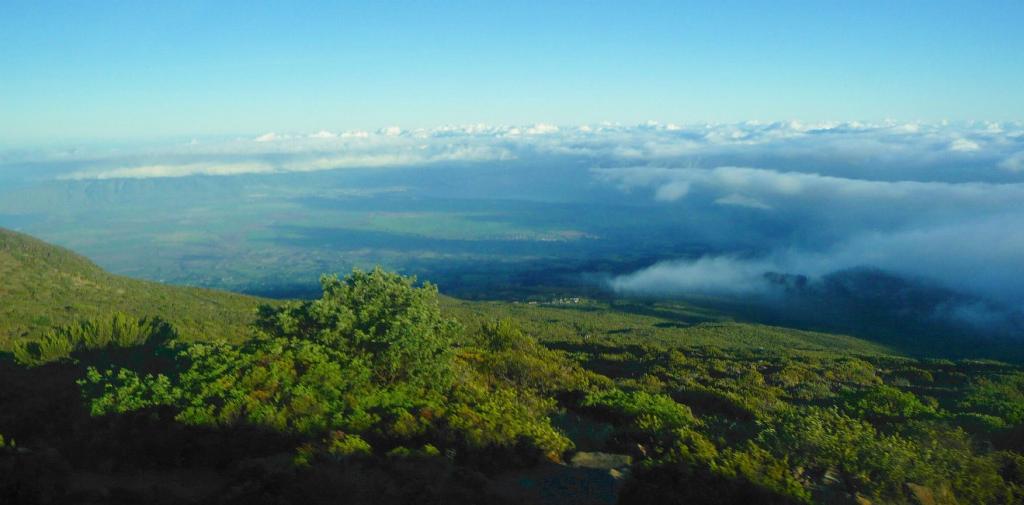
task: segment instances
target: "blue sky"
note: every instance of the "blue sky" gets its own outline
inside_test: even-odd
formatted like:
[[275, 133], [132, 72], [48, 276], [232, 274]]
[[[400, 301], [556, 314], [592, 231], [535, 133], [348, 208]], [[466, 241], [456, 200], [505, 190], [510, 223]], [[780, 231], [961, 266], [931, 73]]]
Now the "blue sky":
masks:
[[784, 119], [821, 120], [1024, 120], [1024, 1], [692, 2], [190, 2], [38, 2], [0, 1], [0, 144], [14, 145], [81, 140], [134, 139], [292, 131], [367, 129], [391, 125], [409, 127], [477, 123], [502, 124], [666, 121], [678, 123]]

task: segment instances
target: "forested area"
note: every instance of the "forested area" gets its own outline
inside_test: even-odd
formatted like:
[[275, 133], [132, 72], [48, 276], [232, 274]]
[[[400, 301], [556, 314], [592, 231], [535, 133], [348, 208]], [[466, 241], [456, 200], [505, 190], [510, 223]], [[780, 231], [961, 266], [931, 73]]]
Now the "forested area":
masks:
[[[474, 305], [475, 311], [440, 309], [436, 287], [378, 269], [322, 279], [323, 295], [317, 300], [260, 307], [247, 341], [185, 341], [165, 320], [116, 314], [55, 328], [40, 339], [20, 341], [0, 365], [0, 495], [5, 503], [499, 503], [518, 499], [498, 484], [504, 476], [540, 467], [565, 468], [581, 454], [617, 454], [633, 464], [616, 475], [616, 493], [598, 498], [626, 503], [1014, 503], [1024, 502], [1024, 372], [1019, 366], [990, 361], [915, 359], [878, 352], [820, 350], [810, 344], [788, 348], [627, 339], [586, 324], [546, 320], [553, 332], [523, 318], [523, 308], [503, 310]], [[572, 501], [556, 494], [549, 501]]]

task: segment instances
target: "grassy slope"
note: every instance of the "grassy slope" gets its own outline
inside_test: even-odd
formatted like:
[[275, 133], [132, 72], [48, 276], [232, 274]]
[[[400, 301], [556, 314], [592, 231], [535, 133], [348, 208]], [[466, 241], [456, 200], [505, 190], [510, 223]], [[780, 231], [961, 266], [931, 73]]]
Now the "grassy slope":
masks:
[[526, 330], [547, 344], [568, 349], [638, 345], [652, 345], [666, 348], [699, 347], [705, 346], [724, 349], [772, 350], [776, 351], [865, 355], [899, 354], [886, 346], [849, 336], [732, 321], [728, 315], [709, 311], [681, 303], [648, 303], [621, 301], [611, 303], [588, 301], [578, 304], [533, 304], [498, 302], [470, 302], [444, 297], [442, 306], [472, 329], [486, 321], [501, 318], [513, 319]]
[[0, 229], [0, 349], [7, 349], [14, 339], [36, 337], [48, 328], [119, 311], [136, 316], [159, 316], [173, 323], [184, 339], [221, 338], [238, 339], [247, 334], [247, 326], [253, 319], [256, 307], [266, 300], [237, 294], [205, 289], [170, 286], [109, 274], [87, 259], [70, 251], [9, 230]]
[[[237, 340], [245, 336], [256, 306], [267, 300], [221, 291], [165, 285], [109, 274], [83, 256], [19, 233], [0, 229], [0, 349], [8, 348], [13, 339], [37, 337], [49, 327], [119, 311], [138, 316], [159, 316], [171, 322], [186, 339], [228, 338]], [[729, 315], [682, 303], [594, 302], [561, 305], [496, 302], [472, 302], [443, 297], [444, 309], [472, 329], [484, 321], [511, 317], [530, 333], [557, 347], [616, 347], [639, 344], [672, 347], [708, 346], [729, 349], [758, 349], [874, 355], [892, 353], [886, 347], [853, 337], [731, 321]]]

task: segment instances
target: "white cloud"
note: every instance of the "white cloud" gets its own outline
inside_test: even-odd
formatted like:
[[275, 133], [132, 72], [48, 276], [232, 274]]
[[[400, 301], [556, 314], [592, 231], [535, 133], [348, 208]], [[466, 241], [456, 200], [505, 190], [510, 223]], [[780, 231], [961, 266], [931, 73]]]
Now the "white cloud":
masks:
[[325, 130], [322, 130], [310, 135], [310, 138], [324, 139], [328, 139], [338, 137], [335, 133]]
[[762, 275], [767, 272], [784, 272], [818, 277], [836, 271], [865, 266], [875, 267], [914, 278], [930, 279], [958, 291], [991, 298], [1024, 310], [1024, 284], [1007, 280], [1024, 279], [1024, 235], [1007, 232], [1011, 227], [1024, 221], [1024, 212], [1000, 215], [947, 224], [939, 224], [888, 231], [857, 231], [826, 247], [815, 250], [795, 244], [752, 257], [741, 258], [735, 255], [704, 256], [697, 259], [665, 261], [633, 273], [612, 279], [611, 286], [616, 290], [633, 293], [677, 293], [736, 294], [760, 292], [767, 289]]
[[556, 133], [560, 131], [559, 127], [554, 125], [543, 123], [538, 123], [529, 128], [524, 132], [528, 135], [543, 135]]
[[662, 201], [674, 201], [683, 197], [689, 192], [690, 184], [685, 181], [671, 181], [658, 187], [655, 192], [655, 199]]
[[[642, 167], [595, 169], [596, 177], [626, 190], [649, 187], [654, 190], [656, 199], [664, 200], [662, 191], [678, 199], [692, 193], [695, 188], [718, 199], [728, 199], [719, 203], [733, 204], [755, 202], [757, 206], [814, 208], [816, 213], [847, 212], [852, 208], [864, 207], [865, 211], [889, 213], [895, 207], [917, 216], [932, 212], [947, 213], [955, 205], [961, 207], [953, 212], [969, 209], [998, 211], [1009, 207], [1024, 198], [1024, 183], [942, 182], [867, 180], [800, 172], [784, 172], [746, 167], [716, 167], [711, 169]], [[677, 192], [672, 189], [684, 186], [692, 191]]]
[[369, 132], [364, 131], [360, 131], [350, 131], [344, 132], [339, 136], [344, 139], [357, 138], [369, 138], [370, 135]]
[[[810, 125], [799, 123], [748, 123], [687, 128], [680, 132], [631, 129], [621, 134], [631, 140], [604, 151], [599, 143], [590, 152], [603, 152], [602, 159], [625, 162], [591, 169], [596, 179], [622, 191], [624, 198], [647, 198], [672, 205], [666, 212], [688, 214], [696, 224], [679, 232], [721, 252], [699, 259], [666, 261], [611, 281], [616, 290], [659, 293], [752, 293], [764, 288], [763, 272], [776, 271], [819, 276], [842, 269], [869, 265], [906, 276], [928, 279], [950, 288], [1023, 308], [1024, 290], [1024, 233], [1024, 185], [1024, 134], [1018, 123], [938, 124], [844, 123]], [[748, 223], [722, 211], [722, 205], [765, 210]], [[1003, 316], [973, 307], [953, 308], [967, 313], [962, 319], [986, 320]], [[662, 145], [688, 147], [681, 155], [667, 154]], [[681, 135], [679, 142], [670, 142], [670, 135]]]
[[668, 294], [687, 293], [744, 295], [764, 292], [768, 286], [762, 281], [764, 272], [772, 269], [770, 261], [760, 260], [746, 260], [731, 256], [706, 256], [695, 260], [682, 260], [662, 262], [634, 273], [617, 277], [610, 281], [611, 287], [617, 291], [629, 293]]
[[[61, 175], [59, 178], [76, 180], [89, 179], [140, 178], [182, 177], [196, 175], [227, 175], [305, 172], [351, 168], [370, 168], [426, 165], [443, 162], [471, 162], [514, 160], [515, 154], [505, 147], [484, 143], [439, 142], [426, 144], [413, 142], [417, 137], [388, 133], [373, 135], [362, 132], [347, 132], [339, 136], [329, 137], [324, 135], [295, 137], [275, 136], [274, 151], [249, 151], [226, 146], [223, 151], [206, 153], [198, 157], [202, 160], [172, 163], [100, 164]], [[265, 154], [279, 154], [269, 157]]]
[[[385, 139], [400, 141], [418, 138], [432, 144], [442, 143], [499, 146], [516, 151], [517, 159], [532, 153], [599, 158], [603, 167], [642, 162], [657, 164], [686, 162], [701, 166], [754, 166], [782, 171], [808, 171], [834, 175], [841, 169], [898, 170], [911, 179], [925, 177], [923, 170], [946, 166], [963, 170], [962, 162], [988, 167], [991, 172], [977, 171], [971, 177], [1002, 173], [1016, 165], [1012, 156], [1024, 150], [1024, 125], [1016, 123], [939, 124], [886, 122], [876, 123], [846, 122], [807, 123], [791, 121], [784, 122], [706, 123], [693, 124], [655, 123], [630, 126], [607, 122], [568, 128], [542, 123], [525, 126], [459, 125], [407, 130], [395, 125], [372, 132], [364, 131], [331, 132], [323, 131], [300, 134], [267, 133], [251, 139], [259, 142], [229, 141], [207, 139], [182, 151], [172, 146], [146, 148], [146, 154], [157, 156], [249, 155], [330, 151], [365, 139], [384, 151], [392, 146]], [[108, 160], [131, 153], [79, 148], [69, 156], [79, 161]], [[69, 159], [68, 151], [43, 153], [16, 153], [19, 159]], [[2, 153], [9, 160], [14, 153]]]
[[[719, 167], [711, 169], [675, 169], [651, 167], [598, 170], [597, 177], [624, 189], [652, 188], [654, 200], [664, 200], [662, 192], [681, 185], [689, 189], [677, 202], [689, 213], [715, 222], [716, 212], [701, 202], [775, 210], [779, 213], [763, 214], [767, 220], [746, 229], [738, 225], [714, 236], [719, 247], [761, 248], [755, 259], [739, 260], [730, 255], [726, 260], [665, 263], [615, 281], [612, 286], [628, 291], [691, 292], [697, 288], [712, 293], [731, 293], [755, 290], [764, 282], [759, 276], [768, 270], [819, 276], [837, 270], [863, 266], [882, 268], [903, 275], [931, 279], [954, 289], [1019, 306], [1024, 290], [1024, 261], [1024, 234], [1016, 232], [1024, 229], [1024, 182], [1011, 183], [867, 180], [740, 167]], [[735, 285], [743, 279], [752, 286]], [[713, 281], [720, 278], [724, 284], [716, 286]]]
[[736, 193], [732, 193], [716, 199], [714, 203], [721, 205], [728, 205], [752, 208], [755, 209], [770, 210], [772, 207], [755, 198]]
[[1010, 172], [1020, 172], [1024, 171], [1024, 151], [1020, 151], [1009, 156], [999, 163], [999, 167]]
[[66, 180], [99, 179], [130, 179], [180, 177], [196, 175], [211, 175], [220, 176], [259, 173], [270, 173], [276, 170], [271, 164], [256, 162], [243, 162], [241, 163], [197, 163], [175, 164], [158, 164], [120, 167], [94, 172], [76, 172], [60, 177]]
[[954, 140], [950, 143], [949, 148], [951, 151], [962, 152], [974, 152], [980, 150], [980, 145], [976, 142], [967, 139], [959, 138]]

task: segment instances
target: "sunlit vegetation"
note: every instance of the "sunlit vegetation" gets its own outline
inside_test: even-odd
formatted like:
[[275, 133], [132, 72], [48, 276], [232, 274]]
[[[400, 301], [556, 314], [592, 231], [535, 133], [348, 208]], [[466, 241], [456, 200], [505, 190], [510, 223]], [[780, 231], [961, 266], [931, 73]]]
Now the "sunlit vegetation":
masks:
[[248, 335], [255, 308], [261, 303], [260, 299], [231, 293], [146, 282], [109, 274], [84, 257], [24, 235], [0, 228], [0, 350], [10, 350], [21, 340], [35, 340], [54, 328], [74, 326], [83, 322], [109, 319], [112, 312], [121, 312], [132, 318], [162, 318], [172, 325], [180, 337], [187, 340], [206, 339], [213, 335], [235, 341], [243, 339]]
[[990, 361], [918, 359], [896, 356], [893, 351], [846, 337], [755, 326], [725, 321], [707, 323], [706, 315], [680, 314], [670, 328], [651, 314], [628, 314], [606, 305], [563, 307], [521, 304], [471, 304], [451, 300], [450, 308], [468, 321], [498, 313], [534, 330], [546, 346], [566, 351], [586, 369], [596, 371], [613, 380], [614, 387], [589, 394], [570, 408], [615, 425], [605, 450], [631, 453], [638, 461], [620, 499], [628, 503], [925, 503], [1017, 503], [1024, 499], [1018, 467], [1022, 446], [1020, 409], [1024, 404], [1024, 372], [1019, 366]]
[[[554, 401], [533, 393], [532, 382], [547, 388], [547, 381], [504, 375], [485, 379], [486, 367], [473, 367], [454, 352], [462, 330], [456, 321], [441, 316], [434, 286], [413, 287], [412, 280], [378, 270], [354, 273], [342, 280], [330, 276], [323, 279], [324, 296], [316, 301], [289, 304], [281, 308], [262, 307], [253, 339], [239, 346], [223, 343], [180, 344], [174, 374], [140, 375], [129, 369], [88, 370], [82, 383], [93, 415], [118, 414], [148, 408], [171, 407], [176, 420], [186, 425], [220, 427], [251, 426], [309, 438], [324, 455], [344, 456], [384, 451], [412, 451], [440, 447], [455, 450], [459, 458], [473, 458], [478, 451], [494, 456], [503, 451], [528, 463], [540, 455], [557, 461], [572, 443], [551, 427], [548, 415], [557, 407]], [[515, 345], [499, 326], [486, 332]], [[300, 459], [306, 463], [319, 453], [305, 448]]]
[[437, 287], [379, 269], [322, 278], [322, 295], [315, 300], [253, 305], [249, 323], [233, 334], [183, 334], [172, 313], [107, 312], [58, 324], [15, 341], [0, 362], [0, 503], [409, 503], [516, 503], [500, 483], [521, 472], [573, 472], [572, 460], [586, 451], [600, 451], [632, 464], [603, 478], [620, 480], [619, 503], [1024, 503], [1024, 367], [989, 360], [953, 360], [909, 357], [857, 338], [734, 322], [719, 314], [679, 305], [593, 302], [557, 305], [465, 302], [438, 296]]
[[85, 320], [73, 325], [57, 327], [44, 333], [39, 339], [31, 340], [27, 339], [16, 341], [11, 352], [19, 363], [29, 366], [69, 359], [76, 353], [158, 345], [170, 340], [174, 337], [174, 330], [170, 325], [158, 318], [145, 318], [136, 320], [122, 313], [115, 313], [106, 319]]

